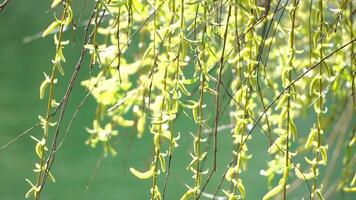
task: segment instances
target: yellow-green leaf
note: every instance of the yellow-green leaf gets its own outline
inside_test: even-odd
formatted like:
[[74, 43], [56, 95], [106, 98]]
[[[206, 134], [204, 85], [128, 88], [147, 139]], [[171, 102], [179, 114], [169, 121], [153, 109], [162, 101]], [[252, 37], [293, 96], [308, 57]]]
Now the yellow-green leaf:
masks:
[[150, 166], [152, 167], [147, 171], [143, 172], [138, 171], [135, 169], [134, 168], [130, 168], [130, 172], [138, 178], [141, 179], [147, 179], [153, 176], [154, 170], [154, 166]]
[[268, 200], [280, 193], [283, 189], [285, 187], [282, 185], [278, 185], [275, 187], [266, 194], [263, 198], [263, 200]]
[[62, 0], [53, 0], [51, 7], [52, 8], [54, 8], [61, 3]]
[[60, 24], [58, 21], [53, 21], [55, 22], [52, 22], [44, 32], [43, 31], [42, 37], [44, 37], [53, 32]]

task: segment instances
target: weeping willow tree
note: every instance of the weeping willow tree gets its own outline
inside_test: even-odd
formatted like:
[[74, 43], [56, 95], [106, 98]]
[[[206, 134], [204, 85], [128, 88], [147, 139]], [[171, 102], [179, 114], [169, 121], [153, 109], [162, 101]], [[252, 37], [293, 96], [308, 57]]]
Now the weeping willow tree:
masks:
[[[51, 172], [57, 151], [61, 146], [78, 112], [88, 98], [95, 98], [97, 106], [91, 128], [86, 128], [89, 135], [86, 144], [94, 148], [103, 148], [105, 153], [115, 156], [120, 146], [115, 146], [112, 141], [126, 129], [134, 130], [139, 141], [146, 134], [151, 135], [147, 141], [153, 147], [149, 166], [131, 166], [129, 170], [132, 175], [143, 181], [151, 181], [151, 188], [146, 194], [152, 200], [165, 199], [170, 190], [166, 186], [171, 180], [170, 173], [174, 165], [174, 156], [182, 138], [189, 138], [192, 144], [189, 161], [185, 172], [194, 178], [183, 184], [186, 192], [181, 194], [181, 199], [246, 199], [246, 195], [257, 189], [245, 187], [244, 173], [249, 172], [248, 162], [261, 148], [269, 154], [261, 171], [255, 177], [256, 181], [267, 180], [268, 190], [262, 199], [289, 199], [291, 195], [308, 199], [331, 199], [335, 193], [356, 193], [355, 118], [355, 79], [356, 71], [354, 26], [355, 4], [352, 0], [304, 0], [277, 0], [273, 1], [241, 0], [96, 0], [90, 9], [83, 0], [84, 8], [91, 11], [90, 17], [82, 22], [72, 7], [72, 0], [54, 0], [50, 10], [56, 14], [54, 20], [43, 33], [43, 37], [53, 37], [55, 52], [50, 69], [44, 73], [44, 80], [40, 87], [40, 97], [47, 106], [37, 124], [43, 131], [40, 137], [34, 137], [37, 159], [34, 170], [37, 177], [33, 180], [25, 179], [31, 186], [25, 197], [40, 200], [46, 184], [56, 181]], [[65, 63], [66, 54], [64, 49], [71, 41], [63, 33], [70, 29], [76, 30], [84, 28], [82, 48], [76, 65], [72, 68]], [[88, 93], [72, 115], [66, 114], [67, 104], [71, 98], [73, 86], [80, 83]], [[248, 147], [255, 137], [262, 134], [268, 142], [259, 149]], [[65, 94], [58, 94], [56, 88], [61, 87], [61, 77], [71, 74]], [[231, 148], [230, 162], [226, 163], [219, 162], [220, 151], [225, 148]], [[85, 80], [78, 80], [79, 71], [86, 71], [90, 76]], [[342, 173], [335, 179], [332, 172], [337, 167], [342, 167]], [[308, 193], [301, 194], [294, 193], [300, 187], [308, 187]], [[217, 187], [208, 190], [207, 186], [212, 183], [213, 177], [218, 181]], [[182, 121], [194, 122], [194, 128], [187, 129]], [[218, 142], [222, 138], [231, 141], [222, 145]], [[64, 125], [63, 120], [68, 118], [70, 123]], [[4, 8], [9, 1], [5, 1], [0, 8]], [[226, 129], [229, 134], [220, 134]]]

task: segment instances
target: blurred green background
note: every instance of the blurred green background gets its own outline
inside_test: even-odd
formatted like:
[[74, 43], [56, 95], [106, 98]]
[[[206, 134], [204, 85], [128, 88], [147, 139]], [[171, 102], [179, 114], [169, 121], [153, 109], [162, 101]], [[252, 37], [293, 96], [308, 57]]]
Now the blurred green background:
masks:
[[[134, 167], [139, 170], [147, 169], [152, 151], [151, 140], [151, 135], [147, 133], [142, 140], [136, 139], [134, 131], [129, 129], [121, 130], [117, 142], [114, 146], [118, 153], [117, 157], [109, 157], [103, 158], [87, 193], [85, 191], [102, 153], [101, 145], [94, 149], [84, 144], [88, 136], [84, 127], [91, 127], [95, 109], [95, 101], [90, 97], [77, 117], [64, 144], [57, 154], [53, 169], [53, 174], [56, 179], [56, 183], [47, 182], [43, 195], [43, 200], [82, 200], [149, 199], [149, 189], [151, 185], [151, 180], [139, 180], [129, 173], [129, 167]], [[30, 127], [38, 121], [38, 115], [42, 115], [45, 111], [45, 103], [39, 99], [39, 87], [44, 77], [42, 72], [49, 72], [51, 67], [51, 61], [54, 53], [53, 37], [41, 38], [25, 44], [21, 41], [27, 36], [31, 36], [45, 29], [53, 18], [51, 11], [46, 14], [50, 6], [50, 2], [44, 3], [38, 3], [34, 1], [12, 1], [0, 15], [0, 146], [4, 145], [18, 134]], [[25, 177], [34, 180], [34, 174], [32, 170], [37, 159], [34, 150], [35, 142], [30, 138], [30, 134], [39, 138], [42, 133], [41, 129], [37, 128], [0, 153], [0, 200], [16, 200], [23, 199], [30, 186], [25, 181]], [[195, 130], [191, 122], [180, 119], [175, 128], [180, 131], [182, 136], [172, 162], [172, 172], [167, 189], [167, 199], [179, 199], [186, 189], [185, 184], [192, 185], [191, 173], [185, 170], [190, 161], [189, 151], [192, 147], [192, 137], [188, 136], [190, 130]], [[244, 174], [245, 185], [247, 189], [247, 199], [261, 199], [267, 190], [265, 178], [259, 175], [259, 171], [266, 167], [268, 142], [265, 136], [257, 131], [254, 135], [255, 139], [253, 143], [249, 142], [249, 148], [254, 150], [254, 154], [249, 163], [249, 171]], [[79, 27], [76, 34], [70, 31], [66, 33], [65, 38], [71, 40], [76, 39], [77, 43], [67, 46], [64, 51], [67, 59], [64, 69], [66, 73], [66, 77], [60, 77], [56, 88], [57, 100], [63, 95], [78, 57], [81, 43], [82, 27]], [[206, 191], [212, 193], [231, 157], [231, 145], [226, 136], [219, 140], [219, 146], [226, 146], [219, 151], [219, 171], [213, 178]], [[77, 82], [70, 102], [66, 118], [70, 117], [85, 94], [85, 90]], [[87, 64], [84, 64], [79, 79], [84, 80], [88, 75]], [[74, 1], [74, 9], [80, 11], [82, 2]], [[303, 196], [308, 197], [306, 187], [302, 186], [301, 193], [306, 192]], [[210, 169], [210, 159], [206, 165]], [[220, 134], [229, 134], [227, 130]], [[88, 13], [83, 13], [84, 20]], [[87, 6], [91, 8], [91, 1]], [[160, 183], [162, 189], [162, 179]]]

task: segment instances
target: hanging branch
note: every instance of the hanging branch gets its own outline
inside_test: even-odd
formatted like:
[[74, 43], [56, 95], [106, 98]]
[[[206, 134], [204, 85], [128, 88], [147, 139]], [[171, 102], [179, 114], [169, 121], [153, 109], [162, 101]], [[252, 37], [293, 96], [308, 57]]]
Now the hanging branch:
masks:
[[[40, 99], [45, 99], [46, 111], [36, 124], [1, 147], [0, 152], [41, 125], [42, 133], [30, 137], [36, 141], [34, 150], [37, 161], [34, 170], [36, 177], [34, 183], [26, 179], [31, 186], [25, 197], [40, 200], [48, 179], [55, 181], [52, 168], [57, 154], [67, 140], [75, 120], [89, 98], [93, 96], [96, 106], [91, 128], [85, 128], [89, 135], [85, 143], [91, 147], [101, 146], [103, 151], [88, 185], [88, 188], [102, 159], [107, 156], [120, 154], [122, 135], [132, 132], [128, 146], [134, 145], [133, 141], [136, 137], [149, 143], [151, 152], [146, 166], [130, 166], [129, 171], [137, 178], [151, 183], [146, 199], [157, 200], [173, 198], [169, 192], [173, 181], [179, 181], [184, 189], [183, 194], [173, 194], [184, 200], [206, 198], [247, 199], [252, 198], [285, 200], [296, 196], [296, 189], [303, 186], [311, 199], [335, 198], [342, 192], [355, 192], [354, 154], [353, 150], [355, 141], [354, 127], [343, 127], [340, 137], [336, 140], [336, 133], [327, 134], [325, 130], [340, 130], [342, 104], [348, 102], [348, 108], [355, 101], [355, 97], [354, 8], [352, 0], [344, 0], [337, 3], [323, 1], [217, 0], [145, 0], [97, 0], [91, 9], [87, 20], [81, 21], [83, 13], [79, 16], [78, 26], [73, 20], [77, 9], [72, 9], [72, 0], [53, 0], [50, 8], [58, 14], [44, 31], [25, 40], [30, 41], [42, 36], [54, 36], [55, 54], [52, 59], [51, 72], [44, 74], [45, 78], [40, 86]], [[65, 71], [65, 46], [73, 41], [66, 41], [65, 30], [85, 26], [80, 52], [62, 99], [57, 102], [58, 93], [57, 88]], [[266, 178], [268, 188], [262, 197], [252, 197], [251, 186], [245, 176], [255, 166], [249, 166], [255, 155], [260, 159], [260, 150], [264, 152], [260, 174]], [[86, 92], [72, 114], [67, 114], [77, 81], [85, 88]], [[332, 157], [328, 163], [328, 155], [344, 155], [342, 170], [331, 184], [330, 172], [342, 162]], [[304, 119], [313, 124], [308, 134], [297, 133]], [[174, 157], [185, 164], [186, 174], [174, 174], [176, 166]], [[260, 141], [254, 131], [262, 134], [269, 142], [256, 149], [251, 143]], [[79, 75], [88, 60], [87, 77], [82, 79]], [[4, 0], [0, 5], [0, 12], [7, 6], [10, 0]], [[179, 145], [190, 143], [190, 148], [178, 150]], [[228, 166], [219, 177], [214, 177], [224, 165]], [[232, 157], [228, 163], [221, 163], [227, 154]], [[316, 118], [307, 118], [311, 109]], [[186, 152], [189, 156], [181, 157], [180, 152]], [[210, 169], [204, 164], [211, 161]], [[82, 12], [87, 4], [84, 0]], [[221, 180], [214, 185], [215, 178]], [[326, 102], [334, 102], [330, 107]], [[191, 179], [184, 178], [189, 174]]]

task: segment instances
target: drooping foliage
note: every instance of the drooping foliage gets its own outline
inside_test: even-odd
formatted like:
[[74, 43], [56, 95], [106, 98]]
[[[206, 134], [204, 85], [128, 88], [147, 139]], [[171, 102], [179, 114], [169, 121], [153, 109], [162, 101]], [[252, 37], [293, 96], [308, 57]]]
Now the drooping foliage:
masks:
[[[72, 0], [54, 0], [51, 7], [57, 16], [44, 32], [43, 36], [54, 36], [55, 53], [52, 63], [52, 69], [44, 74], [45, 78], [40, 87], [40, 98], [47, 102], [47, 111], [39, 117], [43, 133], [40, 139], [33, 137], [36, 143], [35, 149], [38, 159], [35, 165], [36, 179], [32, 181], [26, 179], [32, 187], [25, 196], [39, 199], [48, 178], [55, 181], [50, 171], [55, 159], [55, 154], [62, 143], [60, 139], [68, 133], [71, 123], [63, 130], [62, 123], [65, 113], [68, 101], [71, 97], [73, 87], [77, 81], [88, 91], [88, 96], [92, 96], [97, 104], [92, 126], [86, 129], [89, 134], [87, 144], [92, 147], [102, 146], [106, 154], [116, 155], [121, 146], [114, 146], [111, 141], [120, 134], [119, 128], [130, 128], [135, 130], [138, 139], [149, 133], [151, 138], [145, 142], [153, 144], [151, 161], [143, 172], [141, 166], [131, 166], [130, 173], [140, 179], [149, 179], [152, 183], [151, 189], [147, 192], [152, 200], [164, 199], [169, 190], [165, 187], [169, 181], [174, 154], [180, 143], [180, 138], [192, 138], [191, 161], [185, 168], [194, 179], [186, 184], [186, 192], [181, 195], [181, 199], [198, 199], [207, 196], [225, 195], [227, 199], [246, 199], [246, 194], [254, 190], [245, 187], [243, 175], [249, 170], [248, 164], [255, 151], [248, 145], [260, 133], [270, 142], [268, 146], [263, 147], [269, 154], [258, 178], [268, 182], [268, 191], [262, 199], [285, 199], [302, 183], [308, 186], [310, 194], [302, 196], [318, 199], [331, 196], [333, 191], [356, 192], [355, 152], [355, 77], [356, 71], [354, 27], [355, 3], [351, 0], [328, 1], [318, 0], [313, 1], [287, 0], [266, 1], [248, 0], [96, 0], [90, 16], [85, 22], [83, 47], [66, 92], [61, 100], [55, 99], [56, 88], [61, 82], [59, 77], [69, 74], [72, 70], [65, 62], [65, 48], [70, 39], [64, 37], [64, 32], [71, 28], [79, 29], [76, 14], [72, 9]], [[218, 163], [219, 149], [226, 147], [217, 145], [220, 137], [228, 137], [232, 151], [230, 163]], [[344, 151], [342, 178], [332, 187], [328, 181], [340, 151]], [[221, 176], [221, 181], [215, 191], [205, 190], [212, 176]], [[178, 121], [178, 117], [195, 123], [195, 129], [174, 130], [183, 124]], [[77, 80], [79, 70], [88, 71], [89, 79]], [[229, 135], [221, 135], [223, 129], [229, 129]], [[223, 174], [217, 174], [217, 168], [224, 168]], [[88, 67], [83, 64], [85, 59], [89, 60]]]

